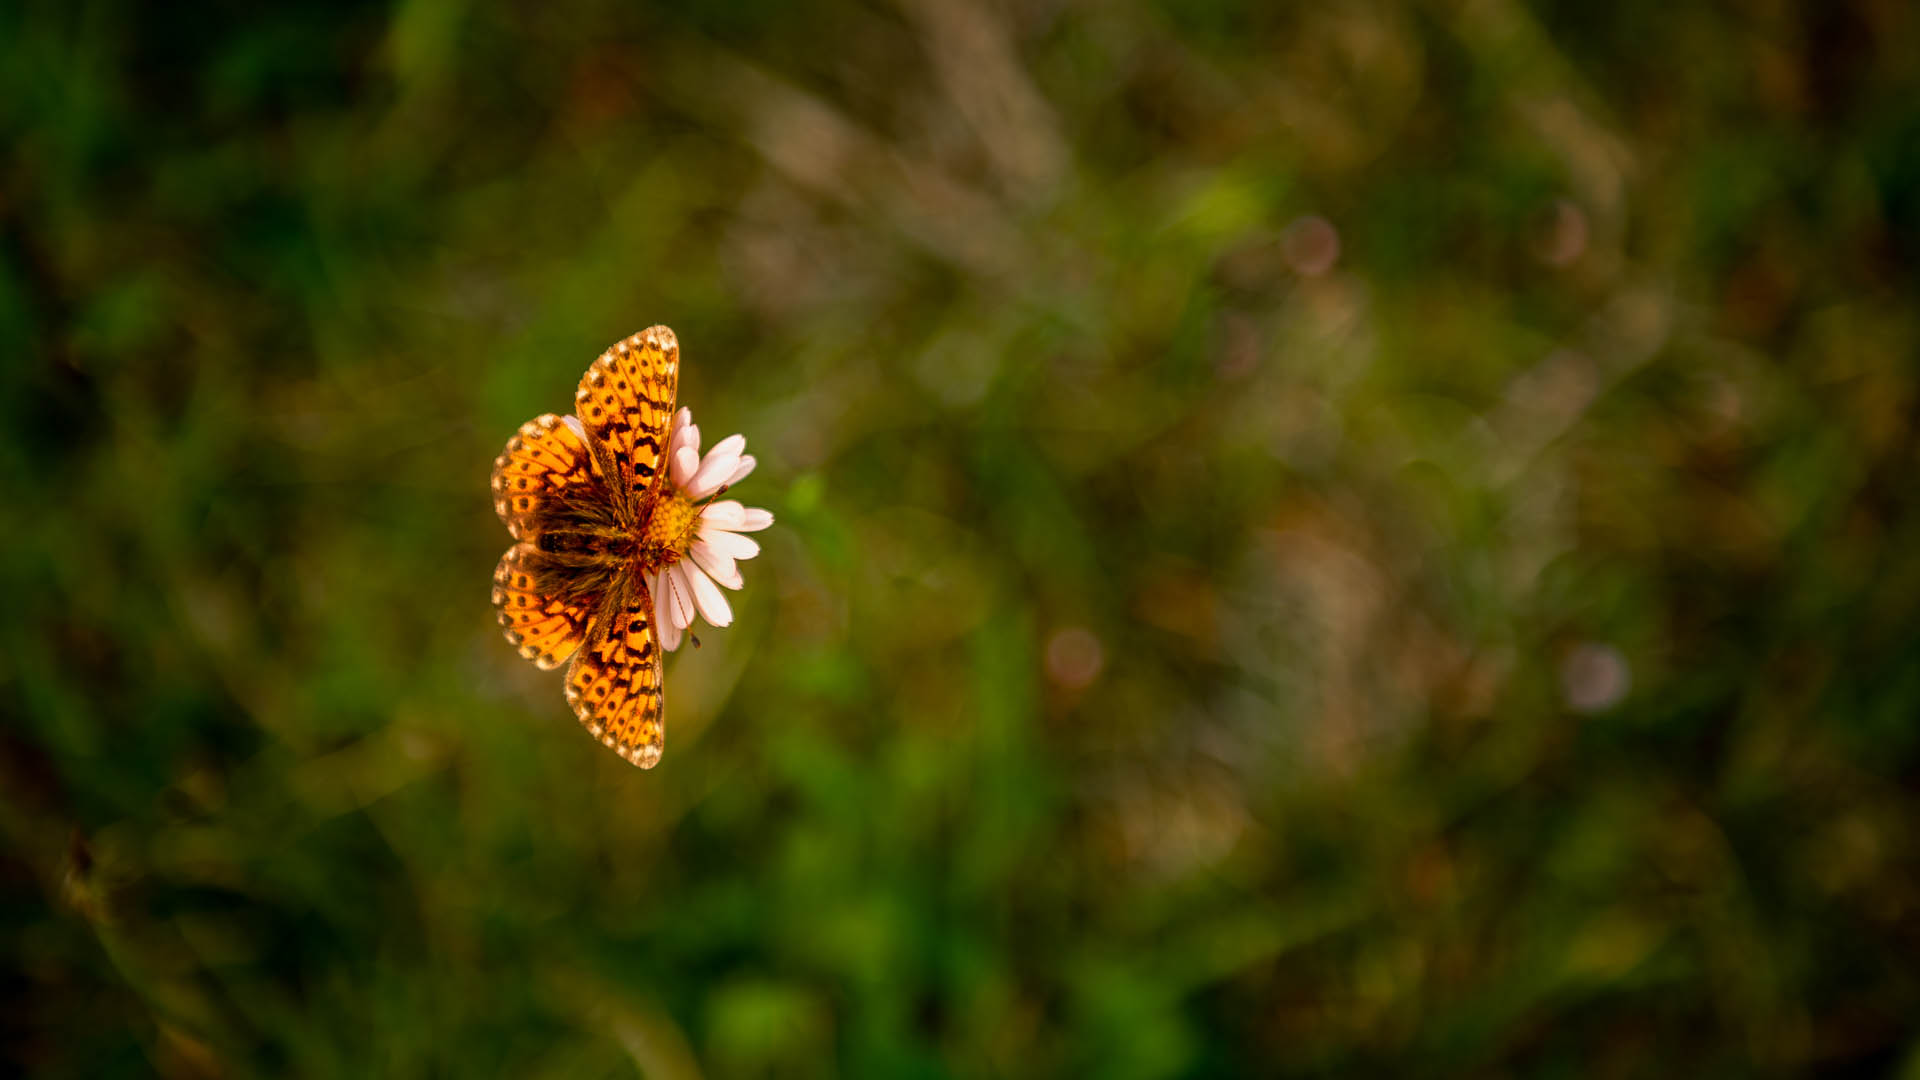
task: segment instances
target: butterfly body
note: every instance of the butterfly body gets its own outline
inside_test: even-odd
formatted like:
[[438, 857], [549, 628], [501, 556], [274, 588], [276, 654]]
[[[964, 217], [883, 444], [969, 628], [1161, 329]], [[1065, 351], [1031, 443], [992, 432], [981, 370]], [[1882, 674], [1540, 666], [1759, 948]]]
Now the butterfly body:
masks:
[[645, 579], [681, 558], [695, 517], [693, 504], [673, 491], [666, 491], [628, 515], [608, 514], [608, 496], [599, 491], [550, 507], [536, 516], [531, 529], [538, 557], [522, 557], [532, 569], [536, 589], [553, 596], [599, 597], [613, 590], [618, 581], [633, 574]]

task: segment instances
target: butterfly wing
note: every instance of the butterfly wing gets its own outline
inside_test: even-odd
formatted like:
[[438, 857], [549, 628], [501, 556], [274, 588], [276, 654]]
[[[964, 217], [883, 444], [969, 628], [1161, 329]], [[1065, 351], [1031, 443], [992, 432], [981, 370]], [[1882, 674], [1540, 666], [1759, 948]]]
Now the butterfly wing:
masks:
[[666, 326], [654, 326], [612, 346], [596, 359], [583, 376], [576, 393], [576, 415], [611, 458], [613, 484], [627, 504], [635, 506], [650, 492], [657, 476], [665, 471], [662, 454], [672, 417], [677, 390], [678, 350], [676, 335]]
[[491, 481], [496, 511], [514, 539], [533, 539], [544, 510], [571, 497], [584, 494], [595, 479], [593, 459], [581, 427], [553, 414], [545, 414], [522, 425], [495, 462]]
[[496, 511], [518, 543], [502, 556], [494, 573], [492, 599], [508, 641], [543, 670], [557, 667], [580, 646], [591, 614], [588, 602], [560, 595], [554, 576], [544, 571], [536, 542], [545, 522], [570, 501], [592, 497], [598, 487], [591, 453], [582, 426], [548, 413], [524, 423], [495, 461], [491, 482]]
[[586, 635], [591, 615], [584, 601], [565, 597], [552, 590], [551, 579], [539, 571], [541, 554], [532, 544], [522, 542], [507, 550], [495, 568], [492, 598], [508, 641], [517, 647], [521, 655], [546, 671], [558, 666], [576, 651]]
[[647, 770], [657, 764], [664, 746], [664, 706], [661, 651], [655, 639], [652, 599], [640, 574], [628, 574], [602, 603], [588, 632], [586, 645], [575, 654], [566, 679], [566, 698], [589, 733], [633, 764]]

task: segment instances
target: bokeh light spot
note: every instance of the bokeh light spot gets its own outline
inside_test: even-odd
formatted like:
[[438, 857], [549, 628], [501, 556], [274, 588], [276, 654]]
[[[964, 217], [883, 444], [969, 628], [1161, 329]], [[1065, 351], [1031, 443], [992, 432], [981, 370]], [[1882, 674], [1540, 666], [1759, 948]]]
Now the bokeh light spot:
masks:
[[1076, 690], [1085, 688], [1097, 679], [1104, 666], [1104, 648], [1099, 638], [1087, 629], [1077, 626], [1059, 629], [1048, 640], [1045, 651], [1045, 663], [1049, 680], [1064, 688]]

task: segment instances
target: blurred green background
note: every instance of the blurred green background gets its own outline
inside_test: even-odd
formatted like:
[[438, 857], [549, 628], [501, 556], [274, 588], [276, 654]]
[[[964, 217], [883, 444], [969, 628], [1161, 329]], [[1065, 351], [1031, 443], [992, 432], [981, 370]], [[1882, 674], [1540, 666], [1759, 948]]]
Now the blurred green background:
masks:
[[[1915, 500], [1920, 187], [1920, 11], [1892, 0], [1199, 2], [942, 0], [559, 8], [413, 0], [395, 5], [23, 4], [0, 7], [0, 309], [5, 635], [0, 675], [0, 1054], [37, 1076], [481, 1076], [1920, 1075], [1920, 500]], [[490, 461], [522, 420], [568, 407], [580, 372], [608, 343], [658, 321], [679, 331], [682, 398], [711, 437], [743, 431], [762, 465], [738, 494], [778, 514], [727, 629], [669, 663], [667, 756], [642, 774], [580, 731], [560, 690], [503, 642], [487, 597], [506, 534], [491, 510]]]

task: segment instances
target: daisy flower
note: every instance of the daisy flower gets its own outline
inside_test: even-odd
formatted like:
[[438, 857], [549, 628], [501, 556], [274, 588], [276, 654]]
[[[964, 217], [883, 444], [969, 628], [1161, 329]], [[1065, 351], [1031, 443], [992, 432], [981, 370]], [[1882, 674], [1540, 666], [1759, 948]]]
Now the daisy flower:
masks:
[[684, 502], [701, 508], [691, 526], [690, 538], [679, 558], [659, 568], [647, 581], [655, 603], [661, 646], [670, 652], [676, 649], [697, 615], [716, 627], [729, 626], [733, 615], [721, 587], [738, 591], [744, 584], [736, 563], [757, 556], [759, 544], [744, 534], [765, 529], [774, 522], [768, 510], [747, 507], [735, 500], [706, 501], [747, 477], [757, 464], [754, 456], [744, 454], [745, 438], [737, 433], [721, 440], [701, 457], [699, 427], [692, 423], [690, 409], [682, 407], [674, 418], [665, 454], [669, 467], [668, 480]]

